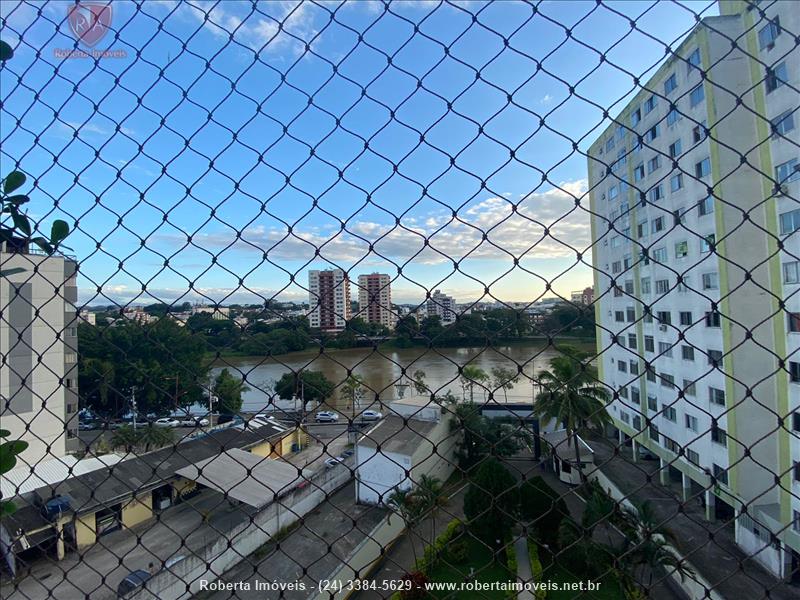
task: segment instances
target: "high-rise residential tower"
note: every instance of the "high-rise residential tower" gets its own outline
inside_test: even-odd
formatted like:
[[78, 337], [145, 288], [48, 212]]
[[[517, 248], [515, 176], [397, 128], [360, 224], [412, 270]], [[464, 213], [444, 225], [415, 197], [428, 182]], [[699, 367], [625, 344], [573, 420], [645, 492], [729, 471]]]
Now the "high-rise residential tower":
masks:
[[439, 316], [442, 324], [447, 325], [454, 323], [457, 315], [456, 308], [456, 303], [454, 298], [443, 293], [439, 290], [436, 290], [427, 301], [426, 307], [427, 311], [427, 316]]
[[5, 357], [0, 366], [0, 420], [3, 429], [10, 431], [10, 439], [22, 439], [30, 445], [18, 458], [20, 466], [33, 466], [44, 460], [61, 457], [78, 450], [80, 441], [77, 436], [78, 421], [77, 324], [75, 304], [77, 300], [76, 262], [62, 256], [47, 256], [35, 250], [22, 240], [11, 241], [0, 246], [0, 270], [13, 273], [0, 277], [0, 356]]
[[800, 262], [800, 185], [797, 99], [800, 86], [800, 56], [794, 36], [800, 29], [800, 14], [793, 2], [721, 2], [719, 16], [703, 18], [590, 148], [588, 161], [591, 202], [600, 379], [616, 394], [608, 409], [621, 438], [645, 447], [660, 458], [663, 483], [672, 476], [682, 481], [685, 497], [704, 496], [708, 518], [735, 516], [736, 542], [779, 577], [800, 566]]
[[396, 313], [392, 310], [391, 279], [388, 274], [371, 273], [359, 275], [358, 280], [359, 291], [358, 296], [359, 308], [357, 316], [369, 323], [377, 323], [389, 329], [394, 329], [397, 319]]
[[351, 315], [349, 279], [342, 269], [331, 269], [329, 270], [309, 270], [309, 304], [310, 308], [309, 317], [310, 326], [321, 330], [334, 332], [343, 330]]

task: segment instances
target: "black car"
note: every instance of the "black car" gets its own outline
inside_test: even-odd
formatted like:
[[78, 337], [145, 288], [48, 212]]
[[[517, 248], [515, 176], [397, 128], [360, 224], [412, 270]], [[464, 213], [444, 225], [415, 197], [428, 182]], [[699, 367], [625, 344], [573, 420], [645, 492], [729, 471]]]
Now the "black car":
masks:
[[127, 595], [143, 586], [151, 577], [151, 575], [148, 571], [139, 569], [131, 572], [118, 584], [117, 594], [118, 598], [123, 598]]

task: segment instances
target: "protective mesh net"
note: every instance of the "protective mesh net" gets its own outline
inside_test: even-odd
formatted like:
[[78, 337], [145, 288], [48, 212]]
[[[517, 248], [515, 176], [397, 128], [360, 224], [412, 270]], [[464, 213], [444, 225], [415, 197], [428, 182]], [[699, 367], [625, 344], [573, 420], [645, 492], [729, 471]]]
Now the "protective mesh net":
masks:
[[339, 2], [6, 2], [0, 5], [0, 175], [3, 179], [0, 280], [3, 513], [0, 540], [3, 598], [430, 598], [791, 598], [800, 580], [800, 325], [798, 16], [793, 2]]

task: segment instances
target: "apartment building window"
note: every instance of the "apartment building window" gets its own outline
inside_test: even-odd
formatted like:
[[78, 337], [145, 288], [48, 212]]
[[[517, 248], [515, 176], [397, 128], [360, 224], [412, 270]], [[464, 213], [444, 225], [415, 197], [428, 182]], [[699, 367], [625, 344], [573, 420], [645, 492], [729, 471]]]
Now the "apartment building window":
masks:
[[652, 173], [657, 170], [660, 166], [660, 155], [653, 156], [648, 162], [648, 173]]
[[664, 92], [666, 96], [673, 91], [678, 87], [676, 74], [674, 72], [664, 81]]
[[670, 374], [661, 373], [659, 376], [660, 378], [660, 384], [665, 387], [669, 387], [671, 388], [675, 387], [674, 376]]
[[632, 112], [630, 118], [631, 126], [634, 127], [641, 121], [641, 110], [642, 109], [638, 108]]
[[637, 415], [633, 417], [633, 428], [638, 431], [641, 431], [641, 417]]
[[619, 285], [614, 285], [613, 288], [613, 295], [616, 299], [616, 297], [621, 297], [624, 295], [623, 290]]
[[675, 408], [671, 406], [663, 405], [663, 414], [665, 419], [672, 422], [677, 422], [677, 412]]
[[725, 406], [725, 394], [724, 390], [712, 387], [708, 387], [709, 397], [709, 403], [721, 406]]
[[661, 216], [656, 218], [651, 221], [651, 225], [652, 233], [657, 233], [663, 231], [665, 228], [665, 220], [663, 216]]
[[720, 483], [724, 485], [728, 485], [728, 474], [726, 469], [716, 464], [713, 464], [713, 474], [715, 479]]
[[680, 190], [683, 186], [683, 177], [682, 173], [678, 173], [670, 177], [670, 186], [671, 192], [676, 192]]
[[635, 311], [634, 307], [628, 307], [627, 306], [626, 311], [627, 322], [634, 322], [635, 320]]
[[775, 90], [782, 85], [788, 82], [788, 73], [785, 61], [772, 68], [766, 67], [765, 85], [767, 93], [769, 93]]
[[620, 247], [622, 244], [622, 239], [618, 236], [612, 236], [611, 240], [610, 245], [613, 248]]
[[668, 342], [659, 341], [659, 354], [664, 357], [672, 357], [672, 345]]
[[792, 427], [793, 431], [798, 432], [800, 432], [800, 412], [794, 412], [793, 415], [793, 423]]
[[687, 61], [688, 63], [687, 68], [687, 72], [691, 72], [693, 68], [700, 68], [701, 64], [701, 56], [699, 48], [697, 48], [688, 56]]
[[713, 196], [708, 196], [698, 201], [698, 210], [699, 216], [704, 216], [713, 213], [714, 207], [714, 200]]
[[776, 14], [775, 18], [759, 30], [758, 35], [760, 50], [771, 49], [774, 45], [775, 41], [781, 32], [779, 17]]
[[623, 423], [629, 424], [630, 420], [630, 416], [627, 412], [623, 411], [620, 412], [620, 417]]
[[618, 393], [621, 398], [628, 399], [628, 388], [624, 386], [621, 386], [618, 391]]
[[710, 163], [710, 158], [705, 158], [699, 162], [695, 164], [695, 176], [698, 178], [707, 177], [710, 173], [711, 166]]
[[800, 511], [794, 510], [793, 512], [793, 516], [792, 527], [795, 532], [800, 532]]
[[780, 164], [775, 167], [775, 179], [779, 186], [800, 179], [800, 166], [797, 157], [786, 162]]
[[674, 108], [668, 112], [666, 119], [668, 127], [674, 125], [680, 118], [680, 113]]
[[676, 259], [680, 259], [685, 258], [688, 254], [688, 241], [684, 241], [676, 242], [675, 247], [675, 253]]
[[618, 197], [619, 193], [618, 189], [616, 185], [614, 185], [609, 188], [607, 194], [609, 202], [610, 201], [614, 200]]
[[721, 325], [721, 314], [717, 311], [709, 311], [705, 313], [705, 319], [706, 327], [712, 327], [719, 328]]
[[687, 413], [685, 416], [685, 427], [690, 430], [694, 432], [698, 432], [698, 421], [696, 417]]
[[704, 99], [704, 87], [702, 83], [691, 90], [690, 95], [690, 107], [694, 107], [701, 103]]
[[718, 289], [718, 275], [715, 271], [714, 273], [706, 273], [702, 275], [702, 290], [714, 290]]
[[608, 151], [612, 150], [615, 146], [615, 139], [611, 136], [606, 142], [605, 148], [607, 152]]
[[617, 363], [618, 371], [623, 373], [627, 373], [627, 363], [624, 361], [618, 361]]
[[664, 447], [668, 450], [676, 454], [680, 454], [680, 445], [675, 441], [671, 439], [664, 435]]
[[660, 132], [660, 128], [658, 124], [657, 124], [652, 127], [646, 132], [645, 137], [646, 141], [651, 142], [655, 140], [659, 136]]
[[683, 294], [687, 293], [689, 290], [689, 279], [690, 279], [688, 275], [682, 275], [682, 282], [677, 283], [677, 289], [678, 293]]
[[772, 130], [774, 136], [780, 136], [785, 135], [795, 128], [794, 119], [794, 114], [792, 110], [785, 112], [771, 120]]
[[693, 316], [691, 311], [681, 311], [679, 314], [679, 322], [681, 326], [691, 326], [693, 323]]
[[630, 333], [629, 335], [628, 333], [628, 348], [632, 349], [636, 349], [637, 347], [637, 339], [636, 334], [634, 334]]
[[658, 410], [658, 405], [657, 398], [656, 396], [648, 395], [647, 400], [648, 409], [654, 412]]
[[789, 369], [790, 381], [793, 383], [800, 383], [800, 362], [795, 362], [789, 361]]
[[727, 446], [727, 436], [726, 431], [715, 424], [712, 424], [711, 431], [711, 437], [712, 441], [723, 446]]
[[620, 124], [616, 126], [615, 135], [615, 136], [617, 140], [622, 140], [624, 139], [626, 134], [626, 130], [624, 126]]
[[647, 114], [654, 110], [657, 105], [657, 98], [655, 95], [651, 95], [644, 103], [644, 113]]
[[649, 438], [657, 443], [659, 442], [659, 431], [657, 426], [655, 425], [650, 425], [648, 430]]
[[613, 261], [612, 264], [612, 274], [617, 274], [621, 272], [622, 268], [622, 262], [620, 261]]
[[74, 353], [65, 353], [64, 356], [64, 363], [67, 364], [73, 364], [77, 362], [77, 355]]
[[800, 313], [793, 312], [788, 314], [788, 330], [795, 333], [800, 332]]
[[697, 144], [698, 143], [704, 140], [707, 134], [705, 126], [705, 121], [702, 121], [700, 125], [694, 126], [692, 130], [693, 143]]
[[623, 257], [623, 267], [626, 271], [627, 270], [631, 267], [632, 263], [632, 259], [630, 255], [628, 254]]
[[784, 284], [795, 284], [800, 283], [800, 261], [791, 261], [782, 264]]
[[648, 276], [644, 278], [641, 278], [640, 284], [641, 290], [641, 295], [649, 295], [651, 292], [651, 280]]
[[669, 145], [669, 153], [670, 157], [674, 158], [678, 157], [681, 153], [682, 149], [681, 144], [681, 140], [677, 139], [676, 141]]
[[661, 280], [656, 280], [655, 284], [656, 288], [656, 294], [665, 294], [669, 292], [669, 279], [663, 279]]
[[796, 462], [795, 461], [793, 470], [794, 472], [794, 480], [796, 481], [800, 481], [800, 462]]
[[707, 253], [713, 250], [715, 246], [715, 234], [708, 234], [701, 239], [700, 245], [700, 249], [701, 253]]
[[644, 339], [644, 343], [645, 351], [650, 352], [654, 352], [654, 340], [653, 336], [645, 336]]
[[618, 322], [624, 322], [624, 311], [615, 311], [615, 321]]
[[723, 359], [723, 355], [722, 351], [709, 349], [707, 351], [708, 360], [708, 364], [714, 367], [722, 367]]
[[796, 210], [789, 211], [780, 215], [780, 228], [781, 234], [785, 235], [800, 230], [800, 209], [794, 209]]
[[667, 249], [664, 247], [653, 250], [653, 260], [660, 263], [665, 264], [667, 263], [668, 259]]
[[647, 381], [655, 383], [657, 378], [657, 374], [655, 368], [651, 366], [650, 366], [646, 368], [646, 377]]
[[691, 463], [698, 466], [700, 465], [700, 459], [699, 454], [695, 451], [687, 448], [686, 453], [687, 460]]
[[65, 386], [67, 389], [71, 389], [73, 387], [74, 383], [72, 378], [66, 378], [65, 381]]
[[618, 151], [617, 156], [617, 160], [614, 166], [615, 169], [621, 168], [627, 164], [627, 151], [625, 146]]
[[665, 325], [671, 325], [671, 313], [668, 311], [658, 311], [656, 317], [660, 324]]
[[629, 370], [632, 375], [638, 375], [639, 373], [639, 365], [637, 361], [629, 361]]
[[635, 403], [635, 404], [639, 405], [641, 401], [640, 396], [640, 391], [638, 387], [632, 386], [631, 389], [631, 402]]
[[683, 387], [684, 395], [692, 397], [696, 396], [696, 382], [684, 379], [683, 382]]
[[629, 294], [633, 294], [634, 292], [634, 285], [632, 280], [626, 280], [624, 283], [624, 288], [626, 293]]
[[650, 202], [656, 202], [660, 200], [664, 197], [662, 184], [658, 184], [658, 185], [650, 189], [648, 193], [648, 198]]
[[644, 164], [640, 162], [634, 169], [634, 178], [635, 182], [641, 181], [645, 176], [645, 171]]

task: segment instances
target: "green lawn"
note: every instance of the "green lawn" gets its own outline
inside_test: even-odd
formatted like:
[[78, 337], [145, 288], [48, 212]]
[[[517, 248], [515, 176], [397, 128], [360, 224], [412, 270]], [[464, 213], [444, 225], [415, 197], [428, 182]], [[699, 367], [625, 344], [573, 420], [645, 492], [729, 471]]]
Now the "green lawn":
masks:
[[[586, 600], [619, 600], [625, 597], [617, 581], [612, 576], [608, 575], [599, 580], [600, 588], [592, 592], [570, 591], [560, 590], [547, 592], [547, 599], [560, 600], [571, 600], [575, 599]], [[543, 580], [561, 583], [568, 582], [580, 582], [582, 579], [580, 575], [580, 565], [570, 565], [566, 567], [557, 561], [555, 563], [543, 564], [544, 569]]]
[[[510, 574], [504, 563], [505, 555], [500, 556], [503, 564], [495, 563], [492, 559], [491, 550], [482, 543], [467, 534], [469, 550], [467, 560], [460, 564], [451, 566], [443, 560], [434, 568], [430, 570], [429, 580], [439, 582], [464, 582], [468, 578], [471, 568], [474, 568], [474, 580], [482, 583], [514, 581], [516, 576]], [[430, 593], [432, 598], [473, 598], [477, 597], [502, 600], [506, 598], [506, 592], [498, 591], [483, 591], [479, 594], [474, 591], [451, 592], [443, 591]]]

